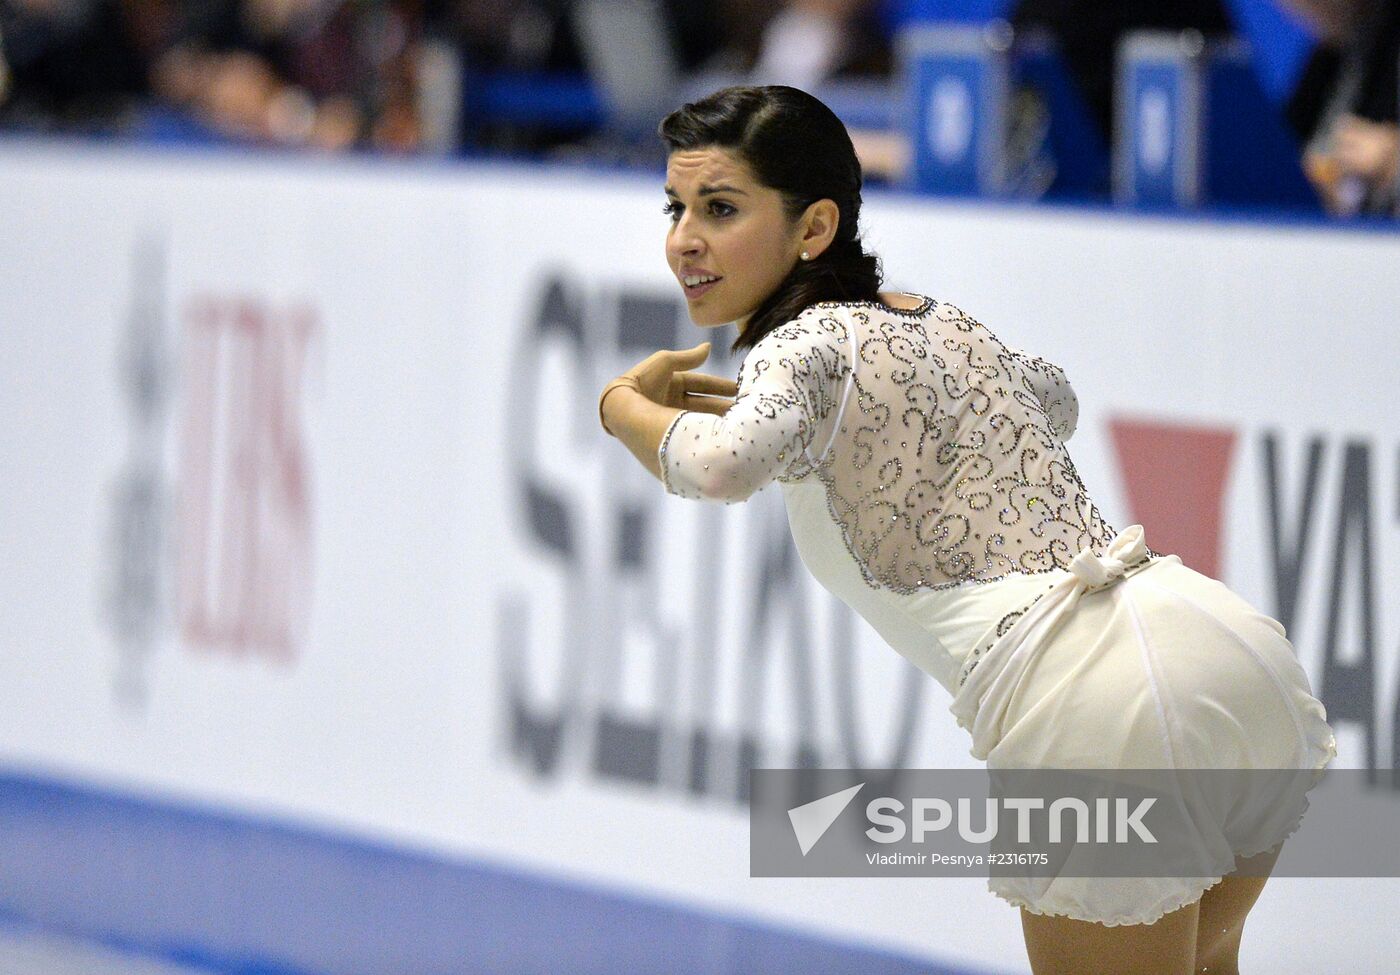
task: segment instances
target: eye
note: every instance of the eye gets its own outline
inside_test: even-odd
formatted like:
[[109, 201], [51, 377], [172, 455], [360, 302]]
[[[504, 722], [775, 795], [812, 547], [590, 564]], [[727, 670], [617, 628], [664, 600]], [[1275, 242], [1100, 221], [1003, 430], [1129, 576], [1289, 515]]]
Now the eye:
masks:
[[[720, 201], [711, 201], [710, 206], [710, 212], [716, 217], [727, 217], [738, 211], [730, 204]], [[672, 222], [676, 222], [685, 205], [675, 201], [670, 201], [662, 206], [662, 213], [671, 217]]]

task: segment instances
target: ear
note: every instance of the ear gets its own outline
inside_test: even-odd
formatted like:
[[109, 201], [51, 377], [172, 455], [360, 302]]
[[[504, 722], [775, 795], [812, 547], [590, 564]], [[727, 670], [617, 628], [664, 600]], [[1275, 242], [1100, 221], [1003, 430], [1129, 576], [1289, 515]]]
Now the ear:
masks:
[[832, 199], [821, 199], [809, 205], [801, 221], [802, 234], [800, 240], [800, 250], [805, 250], [814, 258], [821, 254], [830, 244], [836, 233], [839, 223], [839, 209]]

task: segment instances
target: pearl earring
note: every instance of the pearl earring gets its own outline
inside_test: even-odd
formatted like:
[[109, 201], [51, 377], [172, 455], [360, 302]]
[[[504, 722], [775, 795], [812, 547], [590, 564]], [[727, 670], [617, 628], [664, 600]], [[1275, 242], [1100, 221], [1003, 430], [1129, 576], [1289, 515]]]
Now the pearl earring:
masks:
[[805, 261], [811, 259], [809, 252], [805, 250], [801, 252], [801, 259]]

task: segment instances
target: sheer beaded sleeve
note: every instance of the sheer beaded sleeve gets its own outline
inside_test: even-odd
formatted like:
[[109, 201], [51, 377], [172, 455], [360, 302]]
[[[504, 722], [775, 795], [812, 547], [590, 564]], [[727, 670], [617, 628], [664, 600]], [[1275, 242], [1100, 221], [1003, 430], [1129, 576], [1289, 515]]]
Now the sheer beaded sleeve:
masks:
[[843, 321], [810, 308], [799, 317], [773, 330], [750, 349], [740, 369], [735, 400], [724, 416], [688, 410], [677, 415], [663, 437], [658, 453], [662, 484], [668, 493], [690, 499], [730, 504], [742, 501], [786, 471], [802, 454], [811, 464], [819, 461], [834, 433], [834, 421], [849, 390], [852, 360]]
[[1042, 358], [1031, 355], [1021, 350], [1007, 348], [1022, 368], [1032, 392], [1044, 410], [1051, 427], [1052, 432], [1062, 440], [1069, 440], [1077, 426], [1078, 410], [1078, 399], [1062, 368]]

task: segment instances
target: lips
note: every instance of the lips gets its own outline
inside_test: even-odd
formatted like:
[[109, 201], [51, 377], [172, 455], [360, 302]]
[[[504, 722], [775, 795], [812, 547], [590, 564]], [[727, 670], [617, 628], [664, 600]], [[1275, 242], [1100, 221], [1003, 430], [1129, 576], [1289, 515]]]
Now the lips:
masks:
[[[698, 298], [723, 281], [722, 277], [711, 281], [705, 282], [695, 286], [686, 286], [682, 280], [683, 289], [687, 298], [692, 299]], [[704, 274], [708, 272], [698, 272]]]

